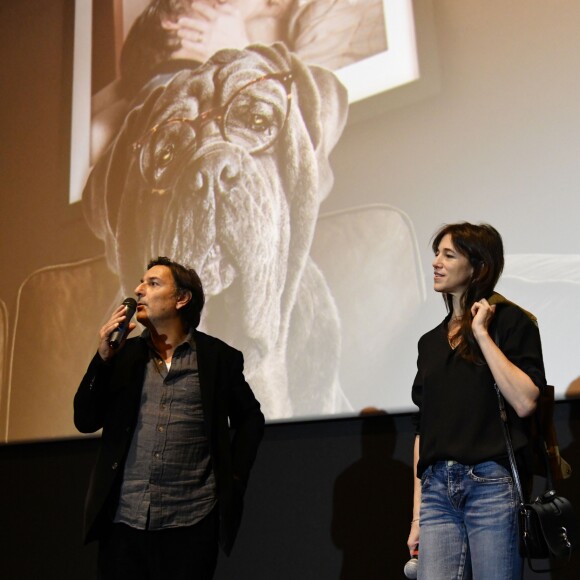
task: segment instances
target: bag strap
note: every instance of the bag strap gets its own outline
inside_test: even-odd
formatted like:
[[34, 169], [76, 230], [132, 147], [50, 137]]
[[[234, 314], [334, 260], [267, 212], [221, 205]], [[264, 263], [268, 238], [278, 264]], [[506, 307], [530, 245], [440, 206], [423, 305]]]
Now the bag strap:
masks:
[[[505, 408], [505, 400], [497, 385], [494, 381], [494, 386], [497, 396], [504, 437], [513, 478], [520, 505], [525, 503], [520, 479], [510, 434], [507, 412]], [[546, 470], [546, 480], [547, 490], [554, 490], [553, 480], [547, 448], [545, 441], [541, 422], [539, 418], [538, 410], [536, 409], [532, 416], [531, 420], [535, 421], [538, 434], [539, 441]], [[506, 303], [515, 304], [503, 298], [500, 294], [494, 294], [503, 300], [494, 300], [495, 303]], [[494, 335], [494, 341], [497, 346], [500, 347], [498, 331], [497, 328]], [[530, 313], [525, 311], [533, 320], [537, 325], [537, 319]], [[540, 406], [540, 397], [537, 403]]]
[[[496, 383], [493, 384], [497, 395], [501, 421], [502, 421], [503, 432], [515, 486], [520, 504], [525, 503], [520, 479], [510, 434], [507, 413], [505, 406], [505, 400], [500, 391]], [[540, 423], [535, 412], [532, 419], [536, 421], [540, 442], [540, 446], [542, 451], [542, 455], [546, 468], [546, 489], [550, 490], [554, 489], [553, 479], [549, 463], [549, 458], [542, 432]]]
[[524, 505], [524, 497], [514, 452], [509, 429], [507, 413], [505, 406], [505, 401], [496, 383], [493, 384], [497, 395], [501, 421], [502, 421], [503, 432], [513, 479], [516, 490], [517, 498], [520, 506]]

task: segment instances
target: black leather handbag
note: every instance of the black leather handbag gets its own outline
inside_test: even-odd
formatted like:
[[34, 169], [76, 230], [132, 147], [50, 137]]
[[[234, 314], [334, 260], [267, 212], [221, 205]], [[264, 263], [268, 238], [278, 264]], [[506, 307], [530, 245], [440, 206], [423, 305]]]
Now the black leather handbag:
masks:
[[[546, 464], [546, 491], [531, 502], [525, 503], [510, 435], [504, 400], [496, 384], [495, 385], [510, 465], [519, 505], [520, 521], [520, 548], [522, 555], [526, 558], [531, 569], [536, 572], [546, 572], [562, 566], [569, 561], [573, 550], [578, 548], [580, 538], [579, 533], [578, 522], [571, 503], [565, 498], [558, 495], [554, 489], [552, 476], [548, 464], [549, 460], [545, 442], [542, 447]], [[532, 562], [535, 559], [547, 559], [560, 561], [560, 565], [541, 569], [535, 568]]]

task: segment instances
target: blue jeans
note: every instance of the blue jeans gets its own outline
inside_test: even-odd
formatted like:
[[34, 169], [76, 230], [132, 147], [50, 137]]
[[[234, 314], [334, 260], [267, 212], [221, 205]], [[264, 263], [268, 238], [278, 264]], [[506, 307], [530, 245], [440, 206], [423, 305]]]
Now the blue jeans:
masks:
[[492, 461], [484, 462], [470, 467], [449, 461], [441, 461], [427, 468], [421, 477], [422, 487], [418, 573], [418, 580], [467, 580], [512, 580], [521, 578], [522, 560], [519, 554], [518, 509], [511, 474], [502, 466]]

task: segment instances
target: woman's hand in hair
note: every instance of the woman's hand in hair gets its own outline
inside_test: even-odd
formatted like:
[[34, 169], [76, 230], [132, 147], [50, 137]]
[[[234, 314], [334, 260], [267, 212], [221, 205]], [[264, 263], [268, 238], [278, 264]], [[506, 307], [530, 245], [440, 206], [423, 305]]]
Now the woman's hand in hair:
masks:
[[483, 299], [471, 305], [471, 313], [473, 317], [472, 330], [495, 381], [502, 394], [520, 418], [528, 416], [536, 409], [536, 401], [540, 391], [528, 375], [507, 358], [489, 334], [488, 328], [495, 311], [495, 305], [490, 305], [487, 300]]
[[478, 339], [488, 333], [489, 325], [494, 315], [496, 306], [490, 304], [485, 298], [474, 303], [471, 308], [471, 313], [473, 318], [472, 323], [472, 330], [477, 341]]

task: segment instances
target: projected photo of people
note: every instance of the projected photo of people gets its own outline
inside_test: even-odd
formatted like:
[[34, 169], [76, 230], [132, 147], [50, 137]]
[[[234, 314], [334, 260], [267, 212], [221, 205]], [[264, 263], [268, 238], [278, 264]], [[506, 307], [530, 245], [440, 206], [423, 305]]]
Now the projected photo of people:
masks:
[[[109, 266], [119, 277], [123, 296], [130, 295], [141, 270], [151, 255], [167, 255], [194, 268], [203, 280], [207, 301], [202, 326], [244, 351], [248, 378], [270, 418], [290, 417], [300, 406], [303, 413], [329, 413], [348, 408], [342, 400], [337, 378], [340, 337], [337, 310], [326, 282], [309, 255], [320, 204], [329, 192], [333, 181], [328, 157], [345, 124], [347, 109], [346, 91], [330, 71], [306, 65], [280, 44], [257, 46], [240, 51], [231, 49], [219, 52], [198, 68], [179, 72], [170, 81], [150, 90], [141, 104], [134, 106], [113, 142], [92, 171], [82, 199], [91, 229], [105, 242]], [[297, 347], [319, 362], [318, 373], [301, 377], [300, 384], [292, 384], [287, 363], [304, 355]], [[292, 326], [310, 327], [312, 331], [300, 342], [291, 343]]]
[[[153, 0], [135, 20], [122, 46], [119, 87], [129, 113], [119, 134], [114, 123], [102, 132], [104, 146], [93, 147], [93, 161], [103, 155], [90, 178], [83, 198], [92, 230], [106, 242], [109, 266], [120, 278], [123, 295], [128, 293], [151, 253], [171, 256], [197, 268], [210, 295], [204, 326], [228, 340], [246, 354], [249, 376], [270, 420], [348, 412], [353, 408], [340, 386], [339, 373], [342, 356], [341, 316], [333, 296], [346, 284], [338, 280], [338, 289], [330, 290], [321, 269], [311, 258], [320, 204], [330, 192], [333, 177], [327, 157], [340, 136], [347, 117], [348, 93], [330, 69], [341, 69], [387, 50], [384, 4], [381, 0], [246, 0], [223, 2]], [[417, 274], [411, 227], [401, 244], [410, 256], [412, 278]], [[142, 244], [143, 217], [132, 214], [135, 203], [146, 211], [148, 243]], [[209, 125], [219, 126], [219, 146], [205, 140]], [[421, 285], [414, 280], [410, 303], [418, 303]], [[94, 128], [107, 121], [106, 109], [93, 119]], [[249, 47], [246, 56], [222, 49]], [[356, 254], [344, 235], [345, 255]], [[321, 264], [330, 261], [321, 246]], [[110, 175], [109, 168], [120, 171], [120, 175]], [[347, 221], [360, 219], [357, 211]]]
[[[155, 2], [132, 0], [72, 0], [43, 20], [45, 1], [26, 0], [38, 27], [19, 19], [19, 38], [44, 63], [31, 76], [29, 55], [13, 46], [9, 55], [15, 82], [4, 98], [8, 121], [3, 234], [4, 262], [13, 266], [0, 294], [0, 441], [9, 443], [78, 436], [72, 420], [72, 398], [99, 341], [95, 331], [135, 288], [148, 260], [164, 254], [198, 269], [209, 294], [202, 328], [243, 350], [248, 378], [270, 422], [352, 416], [371, 406], [391, 413], [410, 412], [416, 337], [440, 320], [444, 305], [424, 290], [432, 284], [431, 252], [426, 239], [445, 220], [495, 223], [506, 233], [506, 266], [498, 292], [534, 313], [539, 320], [546, 371], [559, 399], [576, 392], [580, 374], [573, 346], [579, 343], [580, 323], [575, 304], [580, 282], [580, 250], [575, 229], [580, 185], [578, 131], [580, 79], [570, 74], [580, 47], [576, 28], [580, 7], [574, 2], [555, 12], [539, 0], [520, 0], [508, 9], [479, 0], [468, 10], [461, 3], [400, 0], [273, 2]], [[330, 49], [345, 24], [354, 41]], [[99, 153], [90, 160], [90, 141], [102, 129]], [[231, 25], [225, 48], [218, 43], [226, 19]], [[383, 37], [370, 31], [368, 21], [383, 25]]]
[[[270, 44], [281, 41], [307, 64], [315, 64], [333, 70], [338, 70], [383, 52], [388, 49], [383, 0], [150, 0], [129, 0], [124, 3], [129, 14], [135, 14], [140, 7], [144, 8], [132, 24], [119, 52], [118, 76], [96, 93], [93, 87], [91, 139], [91, 163], [95, 162], [116, 131], [130, 103], [151, 78], [158, 74], [182, 67], [194, 67], [204, 62], [219, 50], [226, 48], [242, 49], [251, 44]], [[114, 77], [118, 74], [113, 71], [108, 74]]]
[[[119, 48], [119, 73], [113, 66], [108, 77], [93, 71], [92, 114], [80, 137], [91, 138], [90, 172], [83, 186], [82, 207], [87, 226], [103, 244], [104, 255], [65, 264], [49, 264], [26, 279], [21, 289], [8, 390], [6, 438], [13, 441], [76, 435], [67, 404], [95, 348], [94, 330], [125, 297], [131, 295], [149, 259], [162, 255], [197, 269], [208, 297], [200, 327], [244, 352], [246, 375], [269, 420], [316, 418], [358, 412], [359, 399], [365, 400], [390, 359], [385, 352], [423, 300], [423, 285], [413, 225], [404, 212], [385, 203], [357, 206], [345, 211], [320, 214], [321, 206], [332, 191], [334, 180], [330, 156], [346, 126], [352, 84], [340, 74], [386, 53], [398, 54], [387, 41], [385, 0], [234, 0], [222, 2], [154, 0], [149, 2], [121, 1], [131, 25]], [[80, 322], [75, 329], [75, 357], [68, 357], [67, 347], [52, 338], [65, 333], [71, 318]], [[39, 330], [33, 306], [48, 299], [53, 307]], [[19, 355], [18, 344], [36, 343], [34, 364]], [[72, 158], [82, 147], [75, 146], [74, 97]], [[66, 359], [66, 367], [54, 368], [49, 361]], [[94, 47], [102, 36], [96, 32]]]

